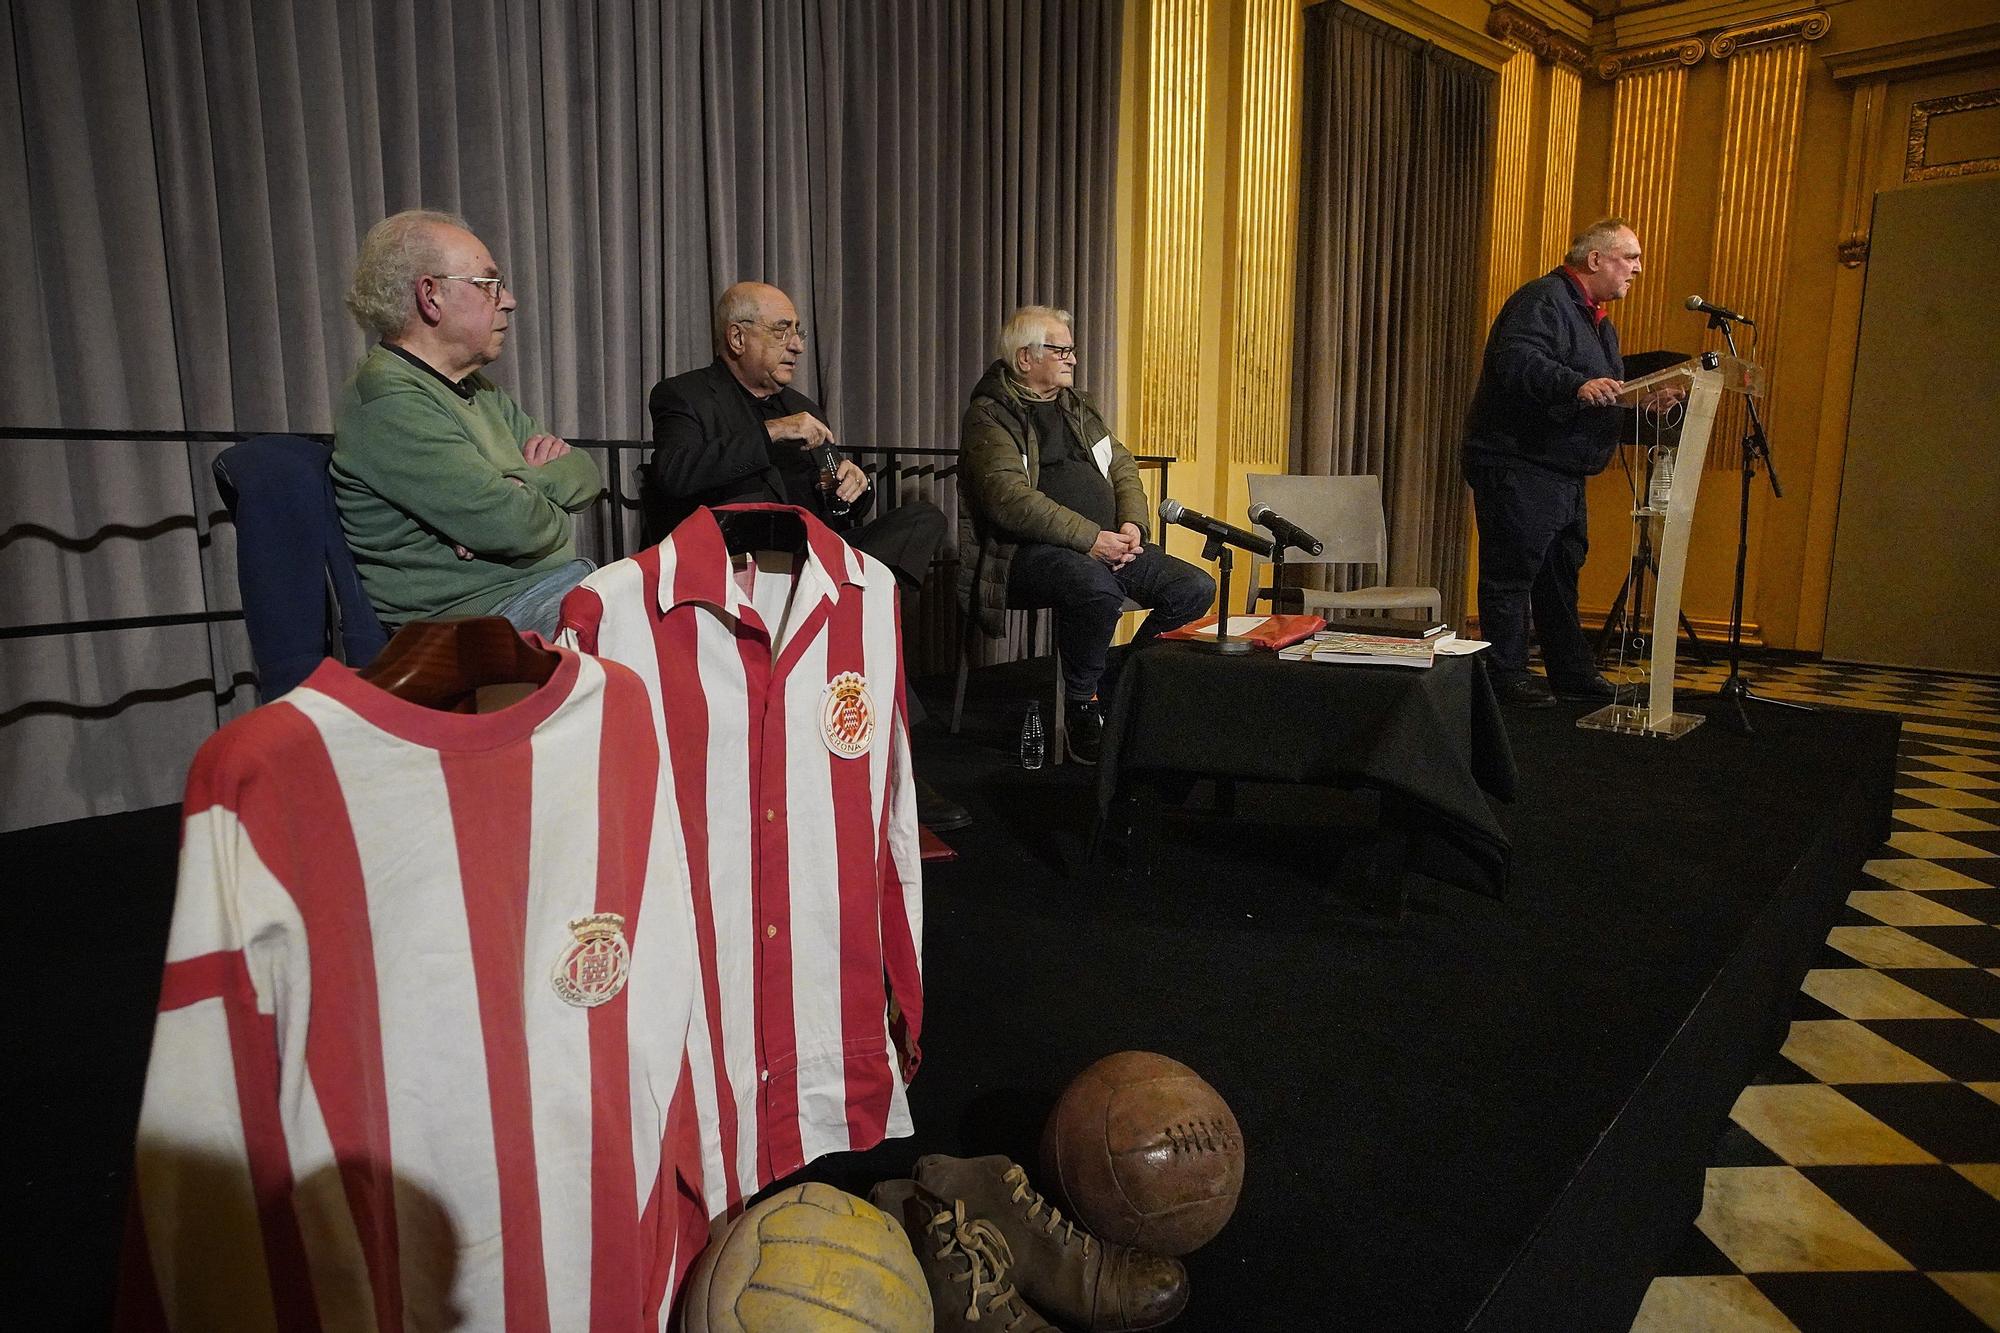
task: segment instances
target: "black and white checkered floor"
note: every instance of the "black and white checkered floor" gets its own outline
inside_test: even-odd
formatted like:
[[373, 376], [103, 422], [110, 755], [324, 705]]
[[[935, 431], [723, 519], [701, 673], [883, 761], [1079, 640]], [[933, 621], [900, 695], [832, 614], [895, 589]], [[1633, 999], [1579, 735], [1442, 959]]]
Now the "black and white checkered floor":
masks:
[[[1886, 669], [1812, 664], [1746, 668], [1753, 691], [1768, 697], [1898, 713], [1903, 719], [1893, 829], [1805, 979], [1783, 1051], [1739, 1098], [1707, 1173], [1703, 1211], [1672, 1264], [1650, 1284], [1634, 1330], [2000, 1329], [2000, 836], [2000, 681]], [[1723, 673], [1699, 668], [1683, 672], [1687, 689], [1713, 689]]]

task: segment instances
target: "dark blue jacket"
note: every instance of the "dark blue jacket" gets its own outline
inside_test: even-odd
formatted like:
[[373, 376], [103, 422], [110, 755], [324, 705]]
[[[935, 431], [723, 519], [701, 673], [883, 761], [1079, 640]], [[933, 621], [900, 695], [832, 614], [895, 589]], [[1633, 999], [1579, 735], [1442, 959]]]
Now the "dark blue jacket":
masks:
[[328, 447], [298, 436], [264, 435], [233, 445], [219, 455], [212, 466], [223, 496], [235, 520], [239, 588], [263, 703], [278, 697], [299, 684], [336, 647], [348, 665], [365, 666], [383, 646], [387, 635], [363, 591], [340, 527], [328, 473]]
[[1592, 408], [1577, 402], [1577, 389], [1590, 379], [1624, 377], [1616, 329], [1609, 317], [1593, 325], [1589, 307], [1575, 284], [1559, 268], [1522, 286], [1506, 301], [1488, 337], [1480, 378], [1468, 419], [1463, 459], [1468, 466], [1525, 462], [1572, 476], [1595, 475], [1610, 461], [1619, 437], [1621, 408]]

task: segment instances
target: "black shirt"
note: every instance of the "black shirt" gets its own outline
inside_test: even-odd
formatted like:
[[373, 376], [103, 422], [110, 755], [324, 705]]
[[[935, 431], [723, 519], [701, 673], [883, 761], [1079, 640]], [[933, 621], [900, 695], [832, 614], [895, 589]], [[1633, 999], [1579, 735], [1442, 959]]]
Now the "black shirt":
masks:
[[1039, 471], [1038, 488], [1046, 497], [1094, 522], [1100, 530], [1116, 531], [1116, 495], [1111, 483], [1082, 442], [1078, 440], [1056, 400], [1029, 402], [1028, 409], [1039, 444]]

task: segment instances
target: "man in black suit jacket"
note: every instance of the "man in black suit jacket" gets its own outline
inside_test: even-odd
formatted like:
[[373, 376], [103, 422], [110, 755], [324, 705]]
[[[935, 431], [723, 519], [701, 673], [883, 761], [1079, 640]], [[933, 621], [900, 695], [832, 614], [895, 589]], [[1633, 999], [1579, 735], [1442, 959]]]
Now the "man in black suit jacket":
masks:
[[[715, 358], [709, 365], [661, 381], [649, 397], [656, 446], [648, 465], [646, 507], [648, 542], [658, 542], [697, 507], [749, 502], [788, 503], [808, 509], [856, 548], [882, 561], [898, 577], [905, 627], [913, 623], [918, 592], [947, 532], [947, 519], [932, 502], [909, 499], [864, 523], [869, 478], [852, 460], [840, 458], [833, 472], [834, 493], [853, 508], [845, 516], [833, 514], [815, 449], [837, 443], [820, 406], [790, 386], [807, 339], [794, 305], [780, 288], [746, 281], [725, 291], [715, 310]], [[970, 823], [970, 814], [918, 780], [919, 813], [923, 824], [939, 832]], [[925, 716], [913, 689], [907, 695], [913, 724]]]

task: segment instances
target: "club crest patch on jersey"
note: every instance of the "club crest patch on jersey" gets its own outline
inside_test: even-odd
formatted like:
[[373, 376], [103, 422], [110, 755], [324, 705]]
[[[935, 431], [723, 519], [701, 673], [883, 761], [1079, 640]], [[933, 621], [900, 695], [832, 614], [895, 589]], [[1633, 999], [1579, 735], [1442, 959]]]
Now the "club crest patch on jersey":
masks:
[[842, 758], [857, 758], [868, 750], [876, 724], [876, 708], [864, 676], [855, 672], [842, 672], [827, 683], [823, 697], [821, 713], [822, 739], [831, 753]]
[[616, 913], [600, 913], [573, 919], [567, 923], [573, 938], [557, 960], [550, 979], [557, 994], [565, 1003], [579, 1007], [596, 1007], [619, 995], [627, 979], [630, 963], [630, 950], [623, 933], [624, 917]]

